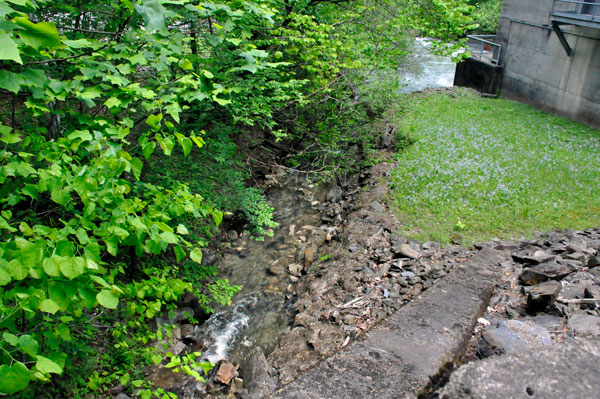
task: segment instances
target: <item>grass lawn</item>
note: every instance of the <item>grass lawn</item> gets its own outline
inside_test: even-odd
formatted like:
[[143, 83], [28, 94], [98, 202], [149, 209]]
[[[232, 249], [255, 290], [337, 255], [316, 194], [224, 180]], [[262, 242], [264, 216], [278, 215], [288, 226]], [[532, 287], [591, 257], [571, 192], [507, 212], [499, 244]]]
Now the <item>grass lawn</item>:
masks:
[[440, 242], [461, 241], [465, 244], [494, 238], [516, 238], [522, 236], [531, 236], [534, 230], [543, 231], [572, 228], [581, 229], [600, 226], [600, 131], [534, 109], [528, 106], [507, 100], [483, 98], [470, 91], [456, 89], [452, 95], [438, 93], [409, 97], [409, 108], [399, 123], [399, 133], [415, 142], [397, 154], [398, 166], [392, 173], [391, 201], [397, 209], [400, 220], [404, 222], [404, 230], [401, 234], [420, 240], [434, 240]]

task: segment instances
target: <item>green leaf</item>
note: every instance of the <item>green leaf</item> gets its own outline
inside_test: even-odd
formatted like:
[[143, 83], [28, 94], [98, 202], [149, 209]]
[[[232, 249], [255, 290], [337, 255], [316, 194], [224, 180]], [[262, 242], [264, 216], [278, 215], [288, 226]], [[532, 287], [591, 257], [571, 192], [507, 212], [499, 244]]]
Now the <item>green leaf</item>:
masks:
[[91, 274], [90, 279], [97, 283], [106, 288], [109, 288], [110, 286], [102, 277], [94, 275], [92, 275]]
[[160, 239], [169, 244], [175, 244], [179, 242], [179, 240], [177, 236], [174, 233], [167, 231], [160, 234]]
[[194, 135], [193, 135], [189, 138], [199, 147], [197, 148], [202, 148], [204, 145], [205, 144], [203, 139]]
[[184, 153], [184, 156], [187, 156], [191, 151], [193, 145], [192, 140], [180, 134], [177, 137], [178, 141], [180, 144]]
[[178, 246], [174, 246], [174, 251], [176, 258], [177, 262], [181, 262], [181, 260], [185, 258], [186, 253], [185, 252], [181, 246], [177, 245]]
[[170, 116], [179, 124], [180, 120], [179, 115], [182, 110], [180, 105], [176, 102], [174, 102], [165, 107], [165, 109]]
[[104, 241], [106, 245], [107, 252], [113, 256], [116, 256], [118, 252], [118, 239], [115, 235], [111, 237], [104, 240]]
[[57, 188], [52, 191], [51, 195], [51, 199], [55, 202], [61, 205], [65, 206], [71, 199], [70, 195], [66, 190], [57, 187]]
[[161, 32], [166, 32], [165, 17], [167, 10], [164, 8], [159, 0], [151, 0], [149, 1], [144, 1], [143, 5], [141, 4], [135, 4], [134, 7], [137, 12], [144, 18], [145, 24], [145, 28], [146, 32], [151, 33], [157, 31]]
[[119, 302], [119, 298], [114, 294], [112, 290], [104, 289], [98, 293], [96, 297], [100, 305], [106, 308], [113, 309], [117, 308]]
[[194, 248], [190, 253], [190, 259], [199, 264], [203, 263], [202, 262], [202, 252], [200, 248]]
[[43, 268], [46, 273], [50, 276], [58, 276], [60, 273], [60, 269], [59, 265], [67, 259], [57, 255], [53, 255], [49, 258], [44, 258], [43, 263]]
[[213, 218], [216, 225], [217, 226], [219, 226], [221, 224], [224, 215], [223, 212], [216, 210], [215, 209], [212, 213]]
[[4, 32], [0, 31], [0, 60], [11, 60], [16, 62], [19, 64], [23, 64], [23, 63], [19, 54], [19, 50], [11, 37]]
[[21, 351], [29, 355], [34, 358], [35, 358], [38, 352], [39, 344], [34, 338], [27, 334], [20, 336], [19, 339], [19, 346]]
[[222, 98], [217, 97], [217, 95], [213, 95], [212, 98], [212, 99], [220, 105], [223, 106], [232, 103], [232, 101], [230, 100], [224, 99], [220, 99]]
[[22, 390], [27, 387], [30, 381], [30, 372], [24, 364], [20, 362], [16, 362], [10, 366], [5, 364], [0, 367], [0, 394], [10, 395]]
[[140, 180], [141, 173], [143, 166], [143, 161], [136, 157], [134, 157], [131, 161], [131, 167], [134, 174], [137, 180]]
[[18, 143], [22, 141], [21, 137], [17, 134], [3, 134], [0, 140], [1, 141], [7, 144], [14, 144]]
[[28, 85], [34, 87], [43, 88], [47, 82], [48, 79], [43, 70], [39, 69], [26, 68], [21, 74], [24, 78]]
[[178, 64], [183, 70], [191, 70], [193, 69], [193, 65], [189, 60], [184, 58], [185, 59], [181, 59]]
[[147, 117], [146, 122], [149, 126], [155, 129], [160, 129], [160, 123], [163, 117], [164, 116], [160, 113], [155, 115], [154, 114]]
[[7, 270], [11, 277], [15, 279], [16, 280], [22, 280], [27, 276], [29, 271], [28, 268], [24, 267], [22, 263], [17, 259], [13, 259], [8, 263], [7, 268]]
[[0, 70], [0, 88], [5, 89], [16, 94], [19, 93], [20, 85], [24, 83], [23, 78], [19, 75], [9, 71], [4, 70]]
[[60, 308], [58, 304], [52, 300], [50, 299], [45, 299], [40, 303], [39, 308], [42, 312], [46, 312], [48, 313], [55, 314]]
[[189, 234], [189, 232], [185, 225], [181, 224], [180, 223], [177, 227], [177, 233], [181, 235], [185, 235]]
[[2, 338], [8, 343], [13, 346], [17, 346], [19, 343], [19, 339], [16, 335], [6, 332], [4, 332]]
[[24, 43], [36, 49], [45, 48], [53, 48], [61, 46], [61, 39], [54, 23], [42, 22], [38, 23], [34, 23], [27, 19], [22, 17], [17, 17], [12, 20], [23, 29], [19, 29], [19, 34]]
[[57, 331], [60, 337], [65, 341], [71, 341], [71, 338], [70, 331], [67, 325], [65, 324], [59, 324], [57, 327]]
[[143, 144], [142, 145], [142, 150], [144, 157], [148, 160], [151, 155], [156, 147], [156, 143], [152, 141], [153, 142], [147, 142]]
[[225, 38], [225, 40], [231, 43], [235, 46], [238, 46], [242, 41], [241, 39], [235, 38]]
[[11, 277], [9, 273], [1, 267], [0, 268], [0, 287], [5, 286], [10, 283], [11, 279]]
[[115, 97], [111, 97], [105, 101], [104, 104], [106, 106], [109, 108], [117, 108], [121, 106], [121, 100]]
[[81, 257], [65, 257], [63, 261], [59, 265], [61, 273], [66, 277], [71, 280], [77, 277], [83, 273], [85, 268], [85, 260]]
[[54, 373], [55, 374], [62, 374], [63, 369], [58, 364], [51, 360], [45, 357], [38, 355], [36, 365], [36, 369], [44, 374]]
[[67, 136], [67, 138], [72, 141], [76, 141], [74, 140], [79, 139], [82, 141], [90, 141], [94, 138], [93, 137], [88, 130], [75, 130]]

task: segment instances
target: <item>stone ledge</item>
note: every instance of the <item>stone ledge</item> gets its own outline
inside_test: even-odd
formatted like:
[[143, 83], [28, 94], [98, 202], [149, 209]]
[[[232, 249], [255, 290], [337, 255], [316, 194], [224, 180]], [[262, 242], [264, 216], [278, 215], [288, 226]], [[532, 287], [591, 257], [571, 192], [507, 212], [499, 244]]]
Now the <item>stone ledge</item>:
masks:
[[502, 252], [485, 248], [459, 268], [394, 314], [384, 323], [370, 331], [365, 338], [354, 343], [330, 358], [323, 361], [296, 380], [275, 393], [272, 398], [300, 399], [335, 398], [415, 398], [418, 392], [425, 387], [441, 368], [461, 354], [473, 330], [476, 320], [485, 309], [494, 286], [499, 279], [492, 267], [507, 258]]

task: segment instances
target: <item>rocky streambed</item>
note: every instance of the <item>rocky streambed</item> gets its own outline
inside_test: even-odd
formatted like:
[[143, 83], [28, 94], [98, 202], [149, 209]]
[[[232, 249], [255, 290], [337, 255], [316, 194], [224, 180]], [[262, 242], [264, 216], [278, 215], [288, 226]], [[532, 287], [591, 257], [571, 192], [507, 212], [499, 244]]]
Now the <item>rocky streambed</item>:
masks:
[[[264, 243], [253, 241], [239, 231], [228, 230], [230, 245], [204, 257], [211, 262], [218, 262], [223, 273], [234, 283], [245, 287], [230, 307], [220, 309], [201, 325], [190, 325], [184, 316], [168, 320], [177, 325], [168, 351], [184, 354], [201, 348], [204, 357], [217, 364], [202, 383], [160, 367], [152, 371], [151, 380], [184, 398], [223, 397], [260, 398], [268, 396], [326, 358], [341, 350], [412, 299], [435, 284], [482, 249], [491, 248], [511, 255], [497, 267], [503, 276], [503, 282], [497, 289], [486, 312], [479, 320], [466, 354], [456, 361], [473, 363], [542, 349], [583, 336], [600, 335], [600, 257], [600, 230], [557, 232], [538, 236], [532, 240], [503, 241], [497, 240], [468, 248], [457, 246], [442, 248], [434, 242], [419, 243], [397, 236], [398, 222], [386, 203], [390, 163], [382, 162], [369, 170], [328, 185], [313, 184], [304, 175], [290, 174], [277, 168], [267, 177], [271, 185], [269, 199], [277, 211], [279, 226]], [[423, 395], [454, 397], [453, 383], [463, 368], [454, 373], [445, 387], [434, 384]], [[191, 301], [179, 311], [180, 316], [187, 312], [200, 317], [201, 310]], [[465, 391], [460, 381], [458, 390]]]

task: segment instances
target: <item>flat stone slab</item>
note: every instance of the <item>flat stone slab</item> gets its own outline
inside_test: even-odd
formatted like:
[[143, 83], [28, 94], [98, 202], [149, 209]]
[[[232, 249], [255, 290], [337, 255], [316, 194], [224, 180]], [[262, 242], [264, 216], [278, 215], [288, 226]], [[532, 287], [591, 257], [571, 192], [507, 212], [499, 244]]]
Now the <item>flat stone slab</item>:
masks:
[[600, 338], [584, 338], [541, 348], [533, 348], [523, 353], [495, 357], [463, 365], [451, 375], [450, 380], [439, 395], [441, 399], [528, 399], [532, 398], [555, 399], [570, 399], [599, 398], [600, 391]]
[[485, 248], [439, 282], [391, 316], [384, 323], [370, 331], [367, 336], [320, 363], [315, 367], [274, 394], [273, 398], [297, 399], [340, 398], [416, 398], [417, 394], [442, 367], [462, 352], [471, 335], [477, 319], [486, 308], [495, 283], [500, 279], [493, 267], [508, 257], [503, 252]]

